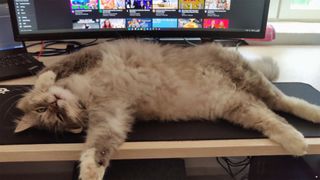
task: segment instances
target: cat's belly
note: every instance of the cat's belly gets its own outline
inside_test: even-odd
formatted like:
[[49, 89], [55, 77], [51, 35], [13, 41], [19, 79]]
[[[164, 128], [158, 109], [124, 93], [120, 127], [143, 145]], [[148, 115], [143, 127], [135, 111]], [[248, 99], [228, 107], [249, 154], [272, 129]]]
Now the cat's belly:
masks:
[[227, 104], [230, 100], [235, 92], [232, 88], [225, 85], [221, 85], [220, 87], [214, 87], [207, 85], [204, 87], [198, 87], [196, 86], [179, 89], [176, 93], [168, 92], [161, 92], [161, 97], [159, 94], [151, 97], [145, 97], [143, 101], [139, 103], [136, 115], [137, 119], [150, 120], [158, 119], [159, 120], [177, 120], [204, 119], [210, 119], [214, 120], [222, 115], [225, 109], [225, 104]]

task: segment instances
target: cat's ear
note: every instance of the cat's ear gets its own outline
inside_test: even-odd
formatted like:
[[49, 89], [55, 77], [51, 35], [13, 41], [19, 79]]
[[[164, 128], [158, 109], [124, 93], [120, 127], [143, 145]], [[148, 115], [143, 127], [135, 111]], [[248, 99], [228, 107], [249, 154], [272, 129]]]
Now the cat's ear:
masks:
[[72, 133], [77, 134], [81, 133], [83, 130], [83, 128], [81, 127], [77, 127], [79, 128], [73, 128], [67, 129], [67, 131]]
[[29, 107], [29, 103], [27, 98], [24, 97], [20, 99], [19, 100], [17, 103], [16, 107], [21, 110], [24, 110], [28, 108]]
[[50, 86], [54, 85], [56, 78], [57, 75], [52, 71], [47, 71], [43, 73], [38, 77], [38, 78], [35, 83], [35, 89], [36, 89], [43, 91], [47, 91]]
[[36, 121], [32, 118], [27, 116], [24, 116], [20, 119], [22, 120], [17, 120], [16, 123], [16, 127], [14, 131], [14, 133], [18, 133], [26, 130], [36, 125]]

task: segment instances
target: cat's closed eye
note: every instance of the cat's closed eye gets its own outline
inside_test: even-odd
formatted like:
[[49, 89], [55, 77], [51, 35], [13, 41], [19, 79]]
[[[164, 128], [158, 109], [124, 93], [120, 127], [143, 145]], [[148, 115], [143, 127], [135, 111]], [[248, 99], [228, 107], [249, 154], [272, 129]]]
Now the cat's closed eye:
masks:
[[39, 113], [43, 113], [48, 109], [45, 107], [38, 107], [38, 108], [34, 110]]

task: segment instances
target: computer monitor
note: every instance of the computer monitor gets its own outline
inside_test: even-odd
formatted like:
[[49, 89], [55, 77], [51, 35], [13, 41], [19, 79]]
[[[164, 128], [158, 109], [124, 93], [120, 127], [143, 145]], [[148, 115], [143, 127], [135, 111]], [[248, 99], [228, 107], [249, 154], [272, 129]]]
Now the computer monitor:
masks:
[[0, 23], [2, 27], [1, 26], [0, 38], [0, 54], [2, 54], [1, 52], [11, 50], [21, 49], [24, 48], [23, 44], [20, 42], [18, 42], [14, 41], [14, 38], [12, 32], [11, 24], [8, 7], [6, 4], [0, 4]]
[[195, 37], [218, 38], [258, 38], [264, 37], [268, 12], [269, 0], [10, 0], [9, 3], [12, 19], [14, 32], [16, 40], [38, 40], [61, 39], [90, 38], [115, 38], [131, 36], [146, 37]]

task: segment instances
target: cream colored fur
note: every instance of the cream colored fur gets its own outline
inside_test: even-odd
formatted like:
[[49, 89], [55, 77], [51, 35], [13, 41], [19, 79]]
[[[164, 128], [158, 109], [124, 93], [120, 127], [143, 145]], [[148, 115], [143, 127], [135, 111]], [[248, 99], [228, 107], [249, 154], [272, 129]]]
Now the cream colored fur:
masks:
[[[272, 79], [276, 78], [279, 72], [277, 67], [272, 60], [263, 60], [258, 63], [249, 62], [238, 53], [214, 44], [201, 45], [197, 47], [183, 48], [169, 45], [161, 46], [157, 44], [142, 42], [138, 40], [119, 40], [100, 45], [96, 47], [83, 50], [68, 57], [59, 63], [47, 68], [40, 76], [34, 89], [23, 97], [17, 106], [27, 114], [17, 123], [24, 126], [29, 123], [28, 127], [40, 125], [47, 128], [74, 132], [78, 129], [87, 129], [86, 146], [81, 156], [80, 177], [84, 180], [97, 180], [101, 179], [112, 155], [124, 141], [135, 120], [186, 121], [193, 119], [203, 119], [213, 121], [220, 118], [242, 126], [246, 128], [256, 129], [280, 145], [292, 155], [304, 155], [307, 151], [307, 145], [302, 134], [271, 110], [280, 110], [292, 113], [307, 120], [314, 122], [320, 122], [320, 114], [319, 107], [302, 100], [286, 96], [265, 77]], [[45, 104], [45, 109], [39, 109], [39, 103]], [[51, 83], [54, 76], [56, 81]]]
[[96, 162], [94, 157], [95, 157], [96, 150], [95, 148], [91, 148], [86, 150], [81, 154], [80, 162], [81, 160], [80, 166], [81, 172], [80, 170], [79, 178], [82, 180], [101, 180], [103, 177], [105, 171], [105, 167], [103, 166], [98, 166]]
[[274, 81], [278, 79], [279, 75], [279, 68], [275, 61], [272, 58], [268, 57], [261, 57], [263, 58], [258, 58], [252, 61], [250, 61], [251, 66], [256, 69], [263, 73], [266, 78], [272, 81]]

